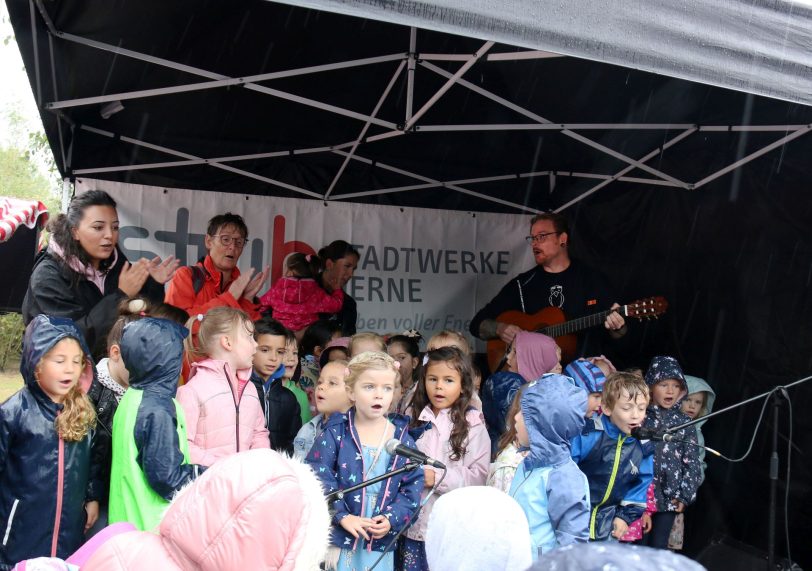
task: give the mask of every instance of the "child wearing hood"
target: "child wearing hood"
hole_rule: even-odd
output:
[[[589,525],[589,540],[620,539],[628,531],[628,526],[642,516],[646,507],[646,494],[653,477],[653,460],[651,447],[645,447],[631,435],[632,430],[642,424],[649,400],[648,388],[642,378],[630,373],[616,372],[610,374],[603,388],[603,412],[590,425],[590,429],[579,435],[572,442],[572,456],[589,481],[592,510]]]
[[[587,392],[573,384],[569,378],[562,375],[550,375],[541,380],[531,382],[525,389],[520,401],[520,409],[515,418],[518,443],[529,448],[529,454],[519,466],[512,482],[510,494],[519,503],[528,519],[532,541],[533,560],[559,546],[588,541],[590,510],[588,481],[571,457],[571,441],[584,429]]]
[[[682,401],[681,410],[693,420],[711,413],[715,399],[715,392],[705,380],[691,375],[684,375],[688,388],[688,396]],[[668,545],[669,549],[681,550],[683,546],[685,513],[679,513],[676,518],[669,537]],[[704,479],[706,466],[705,459],[705,451],[704,447],[698,447],[699,460],[701,464],[701,473],[700,486]],[[704,439],[701,428],[705,421],[701,421],[696,424],[697,439],[698,445],[704,446]]]
[[[675,441],[668,442],[660,441],[654,442],[655,452],[654,499],[657,511],[651,515],[651,530],[643,536],[643,545],[667,549],[668,538],[676,516],[695,500],[697,490],[701,482],[702,474],[697,445],[697,434],[694,426],[690,426],[674,433]],[[691,418],[680,410],[680,404],[688,393],[688,388],[681,368],[677,360],[669,356],[654,356],[644,378],[650,390],[651,398],[643,427],[661,431],[689,422]]]
[[[539,333],[521,331],[517,333],[507,355],[507,371],[498,372],[490,376],[485,382],[482,389],[483,403],[482,409],[487,423],[488,431],[494,448],[491,452],[496,453],[496,445],[505,431],[507,413],[519,388],[526,383],[539,379],[544,374],[561,372],[561,352],[554,339]]]
[[[563,373],[573,379],[577,385],[584,389],[588,392],[588,401],[586,417],[590,419],[596,414],[600,414],[602,399],[602,395],[607,378],[602,368],[590,359],[578,359],[569,364]],[[587,423],[587,429],[590,429],[592,423]],[[606,358],[602,358],[607,362]]]
[[[71,319],[39,315],[30,322],[25,332],[20,370],[26,385],[0,405],[0,564],[0,568],[9,569],[18,561],[43,556],[66,558],[82,544],[85,531],[93,525],[98,515],[99,484],[95,469],[91,471],[91,430],[95,424],[94,408],[85,393],[96,375],[90,352],[77,326]]]
[[[335,313],[341,310],[344,300],[344,291],[339,287],[335,287],[331,293],[327,293],[318,283],[316,278],[323,269],[320,257],[311,254],[293,253],[287,258],[284,277],[278,279],[271,289],[260,298],[260,312],[265,313],[272,310],[274,318],[296,334],[297,341],[302,339],[307,327],[318,321],[320,313]]]
[[[189,332],[183,327],[168,320],[148,317],[125,325],[121,340],[121,353],[129,374],[129,387],[119,403],[113,423],[113,460],[111,473],[109,513],[109,523],[128,521],[141,530],[152,530],[157,525],[174,494],[197,477],[204,468],[190,463],[185,416],[175,396],[183,361],[183,341]]]

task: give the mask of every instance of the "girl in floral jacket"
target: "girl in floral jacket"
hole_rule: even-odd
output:
[[[385,443],[392,438],[400,440],[405,446],[414,448],[415,444],[408,432],[408,417],[395,414],[387,414],[393,398],[399,363],[383,352],[364,352],[350,360],[345,381],[353,406],[346,414],[336,413],[330,416],[307,457],[307,461],[321,480],[327,494],[350,487],[403,466],[408,459],[386,452]],[[417,509],[424,483],[423,471],[417,468],[361,489],[331,503],[332,519],[331,547],[327,560],[327,569],[358,570],[370,568],[394,536],[409,523]],[[393,570],[394,555],[390,551],[376,569]]]

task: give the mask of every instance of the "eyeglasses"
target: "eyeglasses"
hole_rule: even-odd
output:
[[[558,232],[549,232],[547,233],[541,233],[534,235],[529,235],[525,237],[526,241],[531,244],[536,243],[542,243],[547,236],[552,235],[561,234]]]
[[[217,238],[223,246],[229,246],[233,244],[236,248],[240,249],[243,248],[247,241],[242,238],[235,238],[231,236],[227,235],[221,235],[213,235],[212,238]]]

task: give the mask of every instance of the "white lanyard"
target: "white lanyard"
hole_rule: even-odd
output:
[[[370,473],[376,465],[384,446],[384,442],[388,431],[389,422],[387,421],[385,424],[377,450],[377,451],[369,467],[364,475],[364,481],[366,481]]]

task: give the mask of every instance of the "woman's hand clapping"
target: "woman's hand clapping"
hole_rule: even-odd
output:
[[[161,258],[156,256],[156,257],[149,261],[148,262],[149,275],[157,282],[162,285],[168,282],[174,275],[181,262],[173,256],[168,257],[162,261]]]

